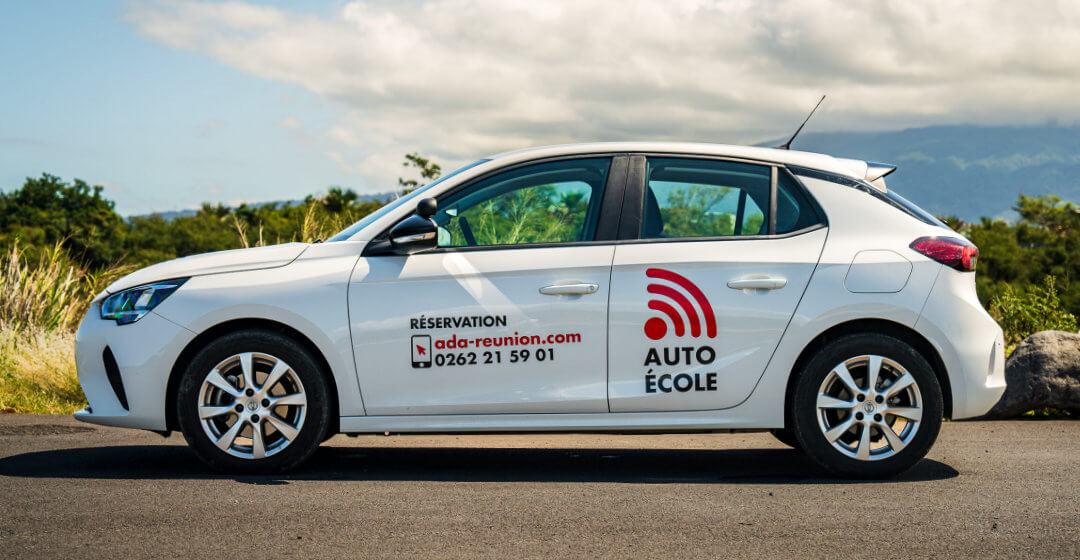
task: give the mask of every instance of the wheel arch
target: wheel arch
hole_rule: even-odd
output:
[[[795,362],[789,375],[786,389],[784,406],[785,426],[790,426],[790,403],[792,399],[797,379],[805,365],[817,351],[833,340],[848,334],[877,333],[892,336],[910,345],[924,357],[931,366],[941,386],[942,391],[944,416],[949,419],[952,414],[952,392],[947,369],[939,353],[930,341],[913,329],[897,322],[883,319],[860,319],[837,324],[819,334],[804,347]]]
[[[330,394],[331,419],[339,418],[339,399],[337,387],[331,367],[324,354],[311,339],[298,330],[284,323],[267,319],[246,318],[230,320],[210,327],[199,334],[187,344],[178,356],[170,371],[166,388],[165,409],[166,425],[168,430],[180,430],[176,409],[177,390],[184,370],[198,351],[210,342],[227,334],[247,330],[267,330],[277,332],[292,339],[307,349],[318,362],[322,368]]]

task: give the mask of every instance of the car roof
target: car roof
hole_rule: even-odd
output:
[[[489,157],[491,161],[508,164],[542,158],[595,153],[662,153],[719,156],[812,168],[861,179],[865,177],[868,167],[865,161],[835,157],[818,153],[753,146],[681,142],[597,142],[534,147],[504,152]]]

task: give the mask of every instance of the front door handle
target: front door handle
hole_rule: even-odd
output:
[[[585,295],[594,293],[598,291],[600,285],[593,283],[571,283],[569,284],[559,284],[547,286],[540,288],[540,293],[546,295]]]
[[[730,281],[726,284],[730,288],[740,290],[773,290],[783,288],[787,282],[786,278],[775,276],[765,276],[758,275],[754,276],[742,277]]]

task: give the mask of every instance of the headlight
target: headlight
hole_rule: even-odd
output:
[[[182,285],[188,278],[161,281],[150,284],[130,288],[107,297],[101,304],[101,319],[114,319],[119,326],[133,323],[139,320]]]

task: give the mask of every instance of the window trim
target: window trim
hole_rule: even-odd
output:
[[[770,185],[769,216],[768,235],[772,236],[776,235],[776,229],[778,201],[778,170],[776,166],[770,167]]]
[[[464,252],[473,252],[487,250],[505,250],[544,249],[574,247],[609,246],[635,245],[657,243],[685,243],[731,241],[753,241],[786,239],[828,228],[826,224],[820,223],[784,234],[768,235],[722,236],[704,237],[670,238],[649,238],[635,239],[537,243],[520,245],[496,245],[465,247],[447,247],[434,249],[418,253],[414,256],[421,255]],[[377,256],[395,256],[381,254]]]
[[[731,241],[753,241],[785,239],[813,232],[822,229],[826,229],[829,225],[822,223],[818,223],[804,228],[783,234],[763,235],[723,236],[695,237],[669,238],[643,238],[618,240],[615,245],[627,245],[661,243],[685,243]]]
[[[644,152],[631,154],[631,169],[625,186],[624,201],[623,222],[627,227],[620,225],[619,244],[708,242],[746,240],[786,239],[828,227],[828,218],[819,203],[806,187],[784,164],[743,158],[700,154],[686,154],[674,152]],[[742,235],[663,238],[642,238],[640,232],[643,221],[644,195],[647,181],[646,168],[648,158],[692,159],[751,164],[770,168],[769,233],[764,235]],[[779,176],[781,171],[787,174],[793,187],[800,191],[817,218],[816,223],[800,229],[781,234],[775,234]],[[627,220],[627,211],[632,212],[632,219]]]
[[[434,196],[438,200],[442,200],[487,179],[500,174],[524,167],[553,162],[586,159],[609,158],[611,161],[600,202],[599,215],[592,239],[566,242],[552,242],[521,244],[485,245],[458,247],[438,247],[417,254],[423,255],[496,250],[511,250],[610,245],[615,243],[620,221],[625,187],[627,180],[627,165],[629,154],[622,152],[599,152],[595,153],[572,154],[535,159],[516,163],[490,170]],[[383,252],[389,237],[389,232],[399,223],[413,214],[409,213],[386,227],[370,240],[362,252],[362,256],[395,256]]]

